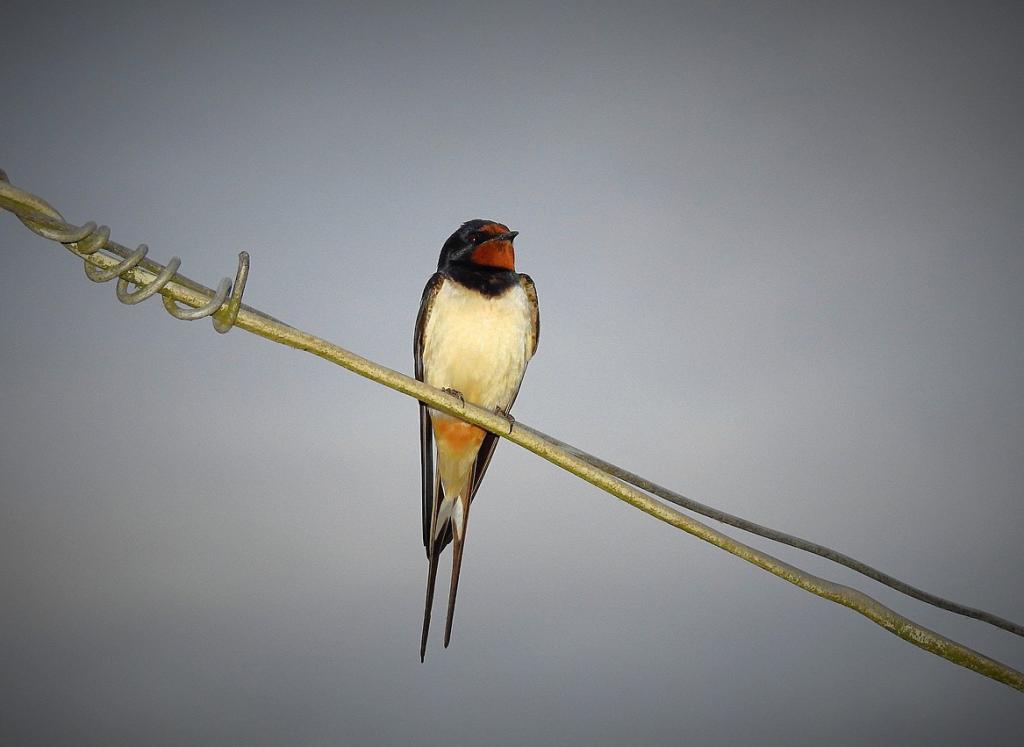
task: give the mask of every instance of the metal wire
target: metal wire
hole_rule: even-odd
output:
[[[924,627],[899,614],[862,592],[819,578],[755,548],[747,546],[650,497],[643,489],[682,505],[679,496],[582,451],[518,422],[510,428],[508,418],[478,407],[287,324],[240,302],[248,271],[248,254],[240,253],[236,277],[227,300],[211,311],[219,293],[175,273],[178,263],[172,260],[173,270],[160,280],[167,268],[145,258],[145,244],[133,251],[109,240],[109,230],[90,222],[80,227],[67,224],[57,211],[42,199],[9,185],[6,174],[0,169],[0,207],[10,210],[35,234],[61,242],[76,255],[99,268],[99,272],[86,271],[91,279],[118,277],[137,286],[140,291],[159,284],[166,301],[173,297],[212,317],[215,330],[225,332],[234,325],[272,341],[310,353],[512,441],[658,519],[687,532],[809,592],[851,609],[909,643],[1024,692],[1024,674]],[[116,264],[111,257],[97,253],[101,248],[125,260]]]
[[[84,270],[87,278],[97,283],[106,282],[120,276],[138,265],[148,252],[148,246],[145,244],[140,244],[136,251],[129,257],[117,265],[109,269],[101,269],[88,262],[84,262]]]
[[[90,281],[101,283],[117,278],[116,295],[119,301],[127,305],[137,304],[164,290],[172,280],[202,294],[206,302],[194,307],[182,307],[168,294],[163,297],[163,304],[168,313],[178,319],[190,321],[210,317],[217,333],[225,333],[233,327],[241,307],[241,300],[248,274],[249,256],[245,251],[240,253],[234,283],[228,277],[221,280],[215,292],[176,276],[181,263],[179,257],[174,257],[164,266],[147,259],[148,245],[140,244],[134,252],[110,241],[110,228],[90,221],[81,226],[69,225],[60,213],[45,200],[11,186],[5,173],[0,169],[0,203],[6,207],[16,205],[20,209],[12,210],[28,229],[41,236],[62,243],[69,251],[83,259],[85,274]],[[95,256],[104,249],[123,260],[110,268],[97,263]],[[144,269],[155,277],[144,283],[132,272],[145,261]]]

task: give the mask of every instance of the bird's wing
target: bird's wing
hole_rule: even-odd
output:
[[[428,408],[420,401],[419,406],[423,540],[429,563],[426,597],[420,649],[421,661],[424,659],[437,570],[438,558],[444,545],[431,542],[431,527],[443,497],[443,488],[434,473],[434,453],[432,427]],[[435,298],[443,283],[445,277],[440,273],[435,273],[429,280],[424,290],[416,322],[414,340],[415,379],[424,382],[423,357],[425,331]]]
[[[540,330],[539,309],[538,299],[535,285],[529,275],[523,274],[519,274],[519,283],[526,294],[531,312],[531,336],[529,342],[530,355],[527,358],[532,358],[538,348]]]
[[[434,470],[433,437],[428,407],[420,401],[419,410],[422,504],[423,541],[429,555],[431,522],[443,496],[443,488],[435,483]],[[443,283],[445,277],[440,273],[435,273],[429,280],[424,290],[416,322],[414,341],[415,378],[420,381],[424,381],[423,363],[423,354],[425,331],[435,298]]]

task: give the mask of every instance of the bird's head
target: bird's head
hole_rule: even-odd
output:
[[[508,226],[488,220],[476,219],[466,222],[449,237],[442,248],[438,266],[439,271],[453,264],[468,265],[472,267],[491,269],[499,271],[515,271],[515,259],[513,241],[519,232],[509,230]]]

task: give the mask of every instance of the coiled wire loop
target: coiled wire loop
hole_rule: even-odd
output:
[[[118,300],[127,305],[137,304],[157,293],[169,283],[181,265],[180,257],[172,257],[168,264],[159,271],[157,275],[150,283],[139,286],[137,290],[128,292],[128,279],[119,276],[116,288],[116,293]]]
[[[63,244],[73,253],[83,259],[85,275],[93,282],[106,282],[117,278],[116,293],[119,302],[130,305],[137,304],[162,291],[174,278],[182,262],[175,256],[163,267],[149,259],[143,269],[156,275],[150,282],[139,284],[134,280],[139,274],[131,272],[146,258],[148,247],[142,243],[133,252],[110,241],[110,229],[90,221],[82,226],[69,225],[57,210],[43,199],[12,186],[4,172],[0,169],[0,205],[16,205],[12,210],[26,226],[36,234]],[[225,333],[235,324],[240,308],[249,267],[249,254],[241,251],[234,283],[228,278],[223,278],[207,303],[195,308],[180,305],[169,294],[163,297],[163,306],[173,316],[184,321],[211,317],[216,332]],[[91,262],[89,258],[104,249],[123,258],[117,265],[105,269]],[[196,287],[186,280],[186,287],[198,291]],[[129,283],[137,287],[129,291]]]
[[[148,246],[145,244],[140,244],[138,248],[126,259],[117,265],[109,269],[98,268],[87,261],[85,261],[83,265],[86,276],[91,280],[98,283],[111,280],[132,269],[139,264],[148,252]]]

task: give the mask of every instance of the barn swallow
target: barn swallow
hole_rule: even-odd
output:
[[[436,273],[430,278],[423,293],[415,328],[414,350],[416,379],[461,397],[465,401],[507,416],[520,388],[527,365],[536,350],[539,336],[539,316],[536,290],[531,277],[515,272],[513,241],[518,234],[499,222],[477,219],[466,222],[448,238],[442,248]],[[449,643],[470,506],[490,462],[498,439],[494,434],[419,403],[423,540],[429,564],[420,653],[424,660],[439,557],[446,545],[453,543],[453,558],[444,641],[445,648]]]

